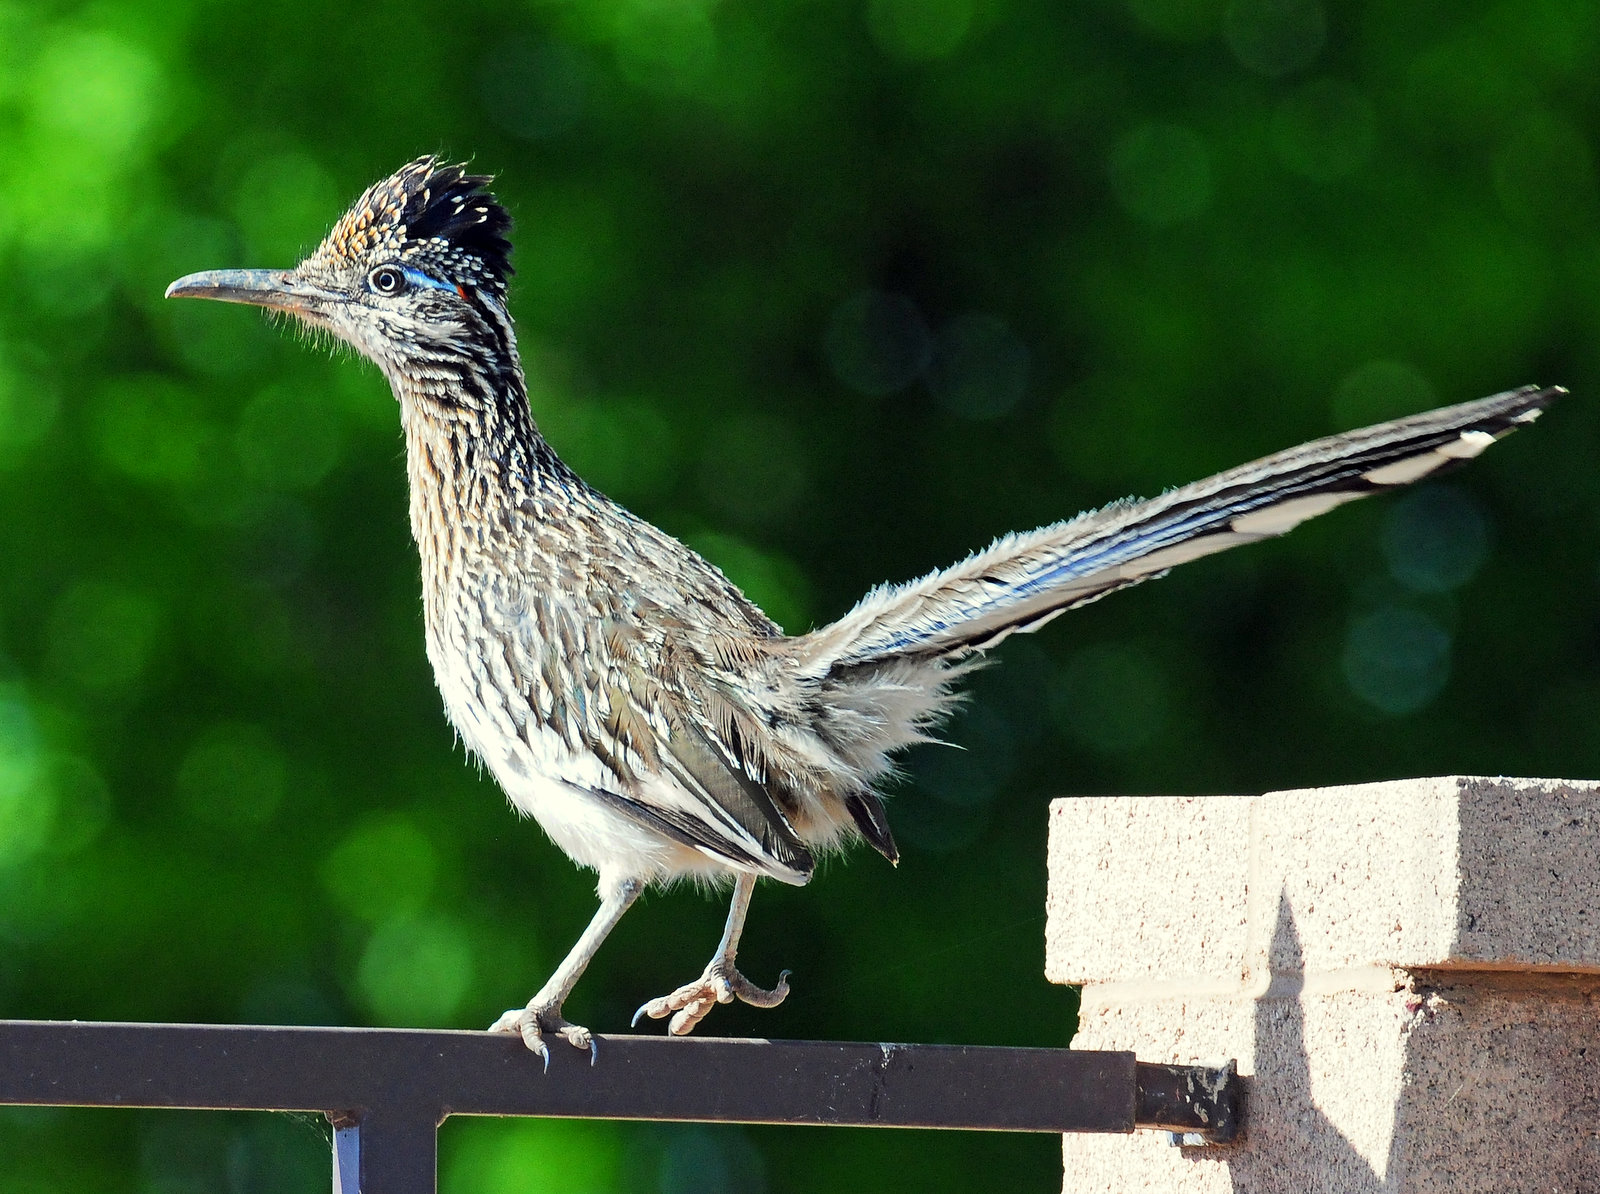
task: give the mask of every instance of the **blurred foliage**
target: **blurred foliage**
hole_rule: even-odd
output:
[[[453,746],[424,658],[395,409],[372,367],[313,350],[240,309],[162,302],[166,282],[199,267],[291,264],[370,180],[433,150],[490,169],[519,222],[515,302],[536,415],[560,451],[603,488],[708,553],[793,631],[836,617],[869,585],[945,564],[998,533],[1183,482],[1307,437],[1532,381],[1568,383],[1579,396],[1448,482],[1336,513],[1280,543],[1207,561],[1006,645],[946,748],[918,752],[890,813],[906,852],[897,872],[868,855],[828,866],[807,891],[762,890],[741,961],[757,981],[793,966],[796,992],[780,1011],[718,1010],[711,1032],[1058,1045],[1072,1032],[1072,996],[1040,977],[1046,798],[1060,793],[1237,792],[1450,772],[1593,776],[1600,747],[1598,430],[1600,9],[1589,0],[1085,0],[495,0],[482,4],[0,0],[0,879],[0,1016],[479,1027],[535,989],[593,911],[590,886]],[[444,1129],[445,1190],[803,1190],[1057,1188],[1060,1156],[1051,1138],[473,1121]],[[0,1187],[8,1191],[272,1191],[325,1189],[327,1157],[315,1127],[279,1116],[0,1111]],[[653,897],[624,921],[568,1007],[600,1031],[623,1030],[634,1006],[698,973],[718,935],[721,905],[686,891]]]

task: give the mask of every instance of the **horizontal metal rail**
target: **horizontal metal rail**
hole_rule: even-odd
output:
[[[1233,1070],[1139,1064],[1132,1053],[1049,1049],[619,1036],[598,1036],[596,1057],[555,1043],[549,1070],[516,1037],[478,1032],[25,1021],[0,1021],[0,1104],[305,1111],[326,1113],[333,1124],[335,1194],[421,1194],[435,1190],[436,1128],[449,1115],[530,1116],[1060,1132],[1131,1132],[1137,1127],[1159,1128],[1213,1141],[1230,1139],[1239,1121],[1239,1086]]]

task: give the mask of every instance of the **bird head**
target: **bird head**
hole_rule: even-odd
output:
[[[326,330],[377,363],[397,386],[399,378],[433,374],[453,360],[482,357],[486,345],[515,360],[504,297],[510,269],[509,214],[485,188],[491,179],[423,156],[367,189],[310,255],[291,269],[212,270],[188,275],[170,284],[165,295],[250,304],[291,314],[311,326]]]

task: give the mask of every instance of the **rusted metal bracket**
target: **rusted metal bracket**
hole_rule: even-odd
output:
[[[1138,1093],[1136,1127],[1165,1130],[1175,1137],[1171,1143],[1190,1146],[1230,1143],[1236,1138],[1244,1120],[1244,1091],[1235,1060],[1218,1067],[1172,1065],[1140,1062],[1136,1065]]]

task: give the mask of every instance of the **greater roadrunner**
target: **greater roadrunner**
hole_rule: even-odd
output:
[[[544,1033],[593,1050],[591,1032],[562,1018],[562,1005],[597,949],[644,887],[685,877],[733,881],[730,917],[713,959],[699,978],[639,1010],[686,1034],[720,1001],[775,1006],[788,994],[787,972],[767,991],[736,970],[735,953],[757,877],[804,885],[819,854],[860,836],[893,863],[898,854],[878,791],[895,752],[926,737],[954,703],[953,686],[980,654],[1012,633],[1037,629],[1060,613],[1217,551],[1279,534],[1342,503],[1442,473],[1536,416],[1564,391],[1528,388],[1308,443],[1146,501],[1126,501],[1024,534],[1009,535],[957,565],[906,584],[877,588],[835,624],[789,637],[707,560],[597,492],[559,459],[532,421],[507,302],[510,218],[479,177],[426,156],[368,189],[311,255],[292,269],[203,271],[174,281],[167,295],[246,303],[286,312],[347,342],[379,365],[397,398],[407,447],[411,525],[421,558],[427,651],[450,720],[510,796],[578,864],[598,871],[599,910],[570,953],[527,1005],[501,1015],[492,1030],[516,1033],[548,1062]]]

